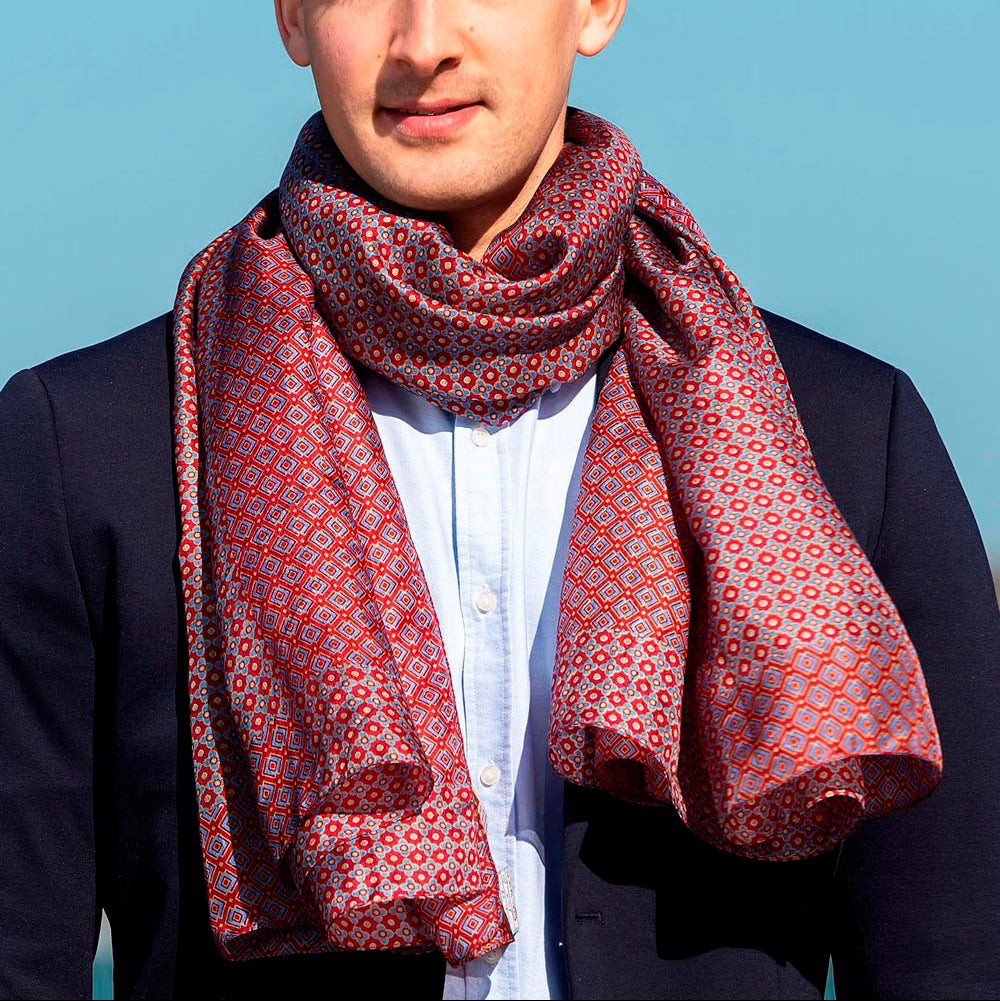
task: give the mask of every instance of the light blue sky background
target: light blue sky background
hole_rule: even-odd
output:
[[[997,178],[1000,8],[996,0],[713,0],[634,0],[621,32],[604,55],[579,63],[571,101],[615,120],[630,133],[650,169],[689,205],[712,242],[760,303],[887,360],[909,372],[933,412],[993,552],[1000,555],[1000,402],[995,236],[1000,218]],[[119,0],[49,0],[44,4],[9,4],[0,41],[0,184],[3,200],[0,354],[0,382],[21,367],[114,334],[169,308],[185,261],[275,186],[300,124],[317,107],[310,74],[294,66],[282,51],[268,0],[171,0],[165,3],[122,4]]]

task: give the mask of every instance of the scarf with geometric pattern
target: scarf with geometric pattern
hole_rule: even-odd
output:
[[[593,413],[562,582],[551,696],[549,759],[562,778],[638,803],[670,807],[701,838],[731,852],[769,861],[803,858],[833,847],[864,818],[902,809],[930,793],[941,777],[941,749],[918,658],[897,610],[820,478],[775,348],[754,304],[677,198],[644,170],[634,147],[618,127],[570,108],[562,151],[518,221],[494,239],[481,261],[457,250],[440,222],[387,201],[361,181],[339,154],[319,113],[305,122],[278,188],[192,260],[182,276],[174,310],[174,444],[183,536],[179,552],[187,630],[192,747],[211,923],[219,951],[229,959],[345,949],[439,950],[456,965],[510,942],[513,930],[465,757],[441,630],[354,360],[457,415],[502,428],[549,387],[578,378],[606,351],[613,355]]]

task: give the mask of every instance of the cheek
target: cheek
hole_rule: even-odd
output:
[[[575,44],[569,25],[535,18],[529,28],[514,33],[506,32],[505,44],[495,46],[489,57],[502,83],[502,91],[518,106],[529,112],[533,110],[539,113],[563,102],[574,62]]]
[[[319,95],[327,103],[346,113],[367,109],[370,105],[382,59],[377,40],[367,38],[357,31],[342,31],[334,24],[326,23],[317,28],[311,40],[312,69]]]

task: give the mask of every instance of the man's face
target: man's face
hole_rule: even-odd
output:
[[[368,185],[395,202],[420,210],[454,212],[514,198],[529,181],[541,160],[547,167],[561,148],[566,100],[576,52],[591,54],[606,45],[620,20],[620,0],[285,0],[275,0],[286,47],[297,63],[311,65],[326,125],[345,158]]]

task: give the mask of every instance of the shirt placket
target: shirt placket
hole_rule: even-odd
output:
[[[506,897],[513,895],[514,860],[506,833],[513,797],[514,771],[510,757],[512,697],[506,665],[510,659],[510,576],[511,542],[509,501],[502,487],[507,478],[507,429],[498,429],[463,418],[456,418],[454,447],[456,563],[465,636],[465,647],[460,680],[465,719],[466,755],[473,786],[483,806],[490,849]],[[468,964],[466,973],[468,997],[518,996],[516,946],[514,942],[499,955]]]

